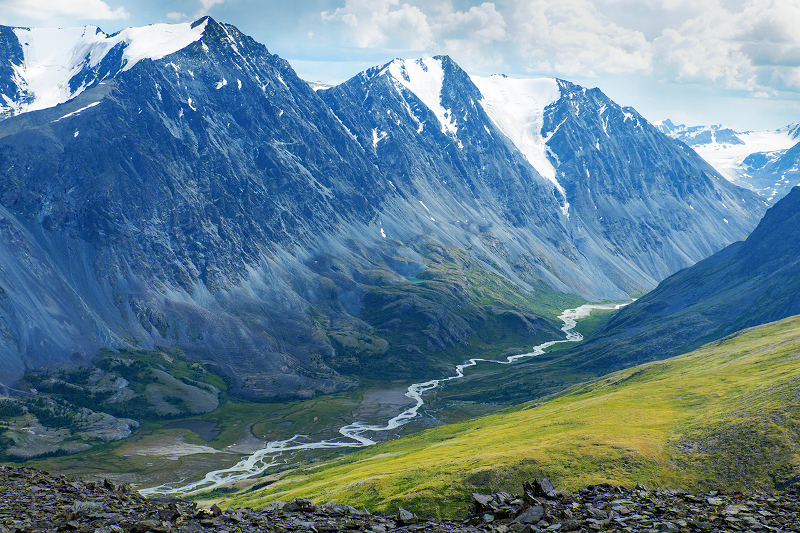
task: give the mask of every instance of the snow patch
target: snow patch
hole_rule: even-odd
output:
[[[77,115],[83,111],[93,107],[101,103],[100,101],[97,101],[77,110],[67,114],[59,118],[52,121],[52,123],[54,123],[66,118],[68,118]]]
[[[500,75],[494,75],[489,77],[471,76],[472,81],[479,89],[483,97],[479,103],[497,128],[508,137],[540,175],[552,182],[564,198],[566,198],[564,188],[557,180],[555,168],[547,156],[548,152],[546,143],[560,126],[546,138],[542,137],[542,131],[545,108],[561,98],[561,92],[557,81],[551,78],[529,79],[520,79],[510,78]],[[561,210],[568,213],[566,204]]]
[[[380,132],[380,136],[378,133],[377,128],[376,128],[372,130],[373,138],[373,147],[375,148],[381,140],[385,139],[388,135],[386,132]]]
[[[394,60],[388,67],[388,71],[393,78],[398,83],[417,96],[434,114],[440,122],[442,133],[456,135],[458,129],[453,120],[451,111],[441,106],[441,92],[444,80],[444,71],[440,59],[432,58],[413,60]]]
[[[22,46],[23,60],[21,65],[11,65],[14,71],[14,79],[20,90],[33,98],[14,106],[17,113],[49,108],[65,102],[86,89],[85,84],[72,91],[69,81],[84,69],[95,69],[112,49],[120,44],[123,48],[121,71],[129,70],[142,59],[157,60],[184,48],[202,37],[207,21],[195,27],[191,29],[191,23],[173,24],[158,24],[135,28],[128,28],[112,35],[107,35],[95,26],[76,28],[50,29],[13,28],[12,30]]]
[[[331,112],[333,115],[351,138],[358,143],[358,139],[351,131],[332,110]],[[360,142],[359,145],[360,147]]]
[[[224,77],[222,80],[216,83],[216,89],[218,90],[227,85],[228,83],[226,79]]]

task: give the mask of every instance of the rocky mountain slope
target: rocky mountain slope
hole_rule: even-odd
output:
[[[687,144],[713,166],[722,175],[736,184],[757,192],[771,204],[784,197],[793,186],[800,184],[797,155],[800,138],[800,123],[795,123],[773,131],[756,131],[738,132],[720,125],[688,127],[682,124],[677,125],[668,119],[656,124],[660,131]]]
[[[99,348],[175,346],[230,378],[232,394],[245,397],[309,396],[354,387],[354,377],[399,378],[433,372],[472,353],[530,345],[559,334],[553,311],[583,299],[620,299],[652,288],[662,278],[747,235],[764,207],[754,195],[731,185],[691,151],[658,132],[631,109],[619,107],[601,93],[556,80],[536,81],[545,94],[522,90],[507,79],[473,80],[447,57],[395,62],[365,72],[340,86],[315,92],[281,59],[233,27],[205,18],[191,25],[155,26],[108,36],[90,28],[72,33],[80,61],[63,63],[53,86],[31,77],[39,52],[58,37],[6,27],[0,82],[8,103],[0,132],[0,382],[17,380],[24,370],[59,364],[84,365]],[[517,127],[502,118],[512,100],[536,120]],[[65,89],[46,102],[44,86]]]
[[[618,106],[597,89],[588,90],[561,80],[514,80],[500,76],[484,79],[469,76],[445,56],[413,61],[400,60],[369,70],[337,87],[318,92],[367,152],[374,152],[379,164],[404,197],[418,198],[432,218],[468,226],[477,220],[480,234],[492,233],[480,227],[488,211],[503,222],[514,239],[500,237],[506,250],[503,259],[542,276],[559,289],[594,298],[621,297],[608,289],[615,286],[630,294],[649,289],[649,284],[713,252],[714,244],[754,208],[752,197],[731,187],[692,152],[668,141],[632,109]],[[469,196],[478,209],[458,210]],[[441,95],[441,102],[425,102],[432,96]],[[439,179],[431,182],[430,172]]]
[[[705,260],[666,279],[655,289],[615,315],[593,340],[580,348],[578,358],[583,358],[588,366],[603,368],[618,368],[632,361],[644,361],[665,358],[684,352],[703,343],[718,339],[742,329],[800,314],[800,187],[794,187],[788,195],[769,209],[755,230],[745,241],[735,243]]]

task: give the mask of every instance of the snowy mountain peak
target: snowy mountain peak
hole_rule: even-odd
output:
[[[794,140],[798,140],[800,137],[800,122],[795,122],[778,131],[785,130],[787,135]]]
[[[5,28],[7,37],[17,39],[12,45],[21,49],[21,53],[11,57],[10,64],[0,66],[0,71],[8,74],[11,80],[0,80],[0,87],[4,88],[0,103],[0,119],[29,111],[49,108],[69,100],[96,83],[131,68],[142,59],[160,59],[185,47],[201,38],[209,19],[205,18],[195,23],[161,24],[130,28],[108,35],[95,26],[53,29]]]
[[[443,64],[446,58],[442,56],[412,60],[396,59],[387,65],[381,72],[388,72],[395,81],[401,86],[413,93],[433,112],[439,121],[442,133],[456,135],[458,128],[449,109],[443,107],[441,101],[441,94],[445,76]]]
[[[768,202],[774,202],[781,198],[788,192],[792,185],[797,184],[796,178],[799,172],[795,165],[780,160],[800,141],[800,121],[772,131],[735,131],[722,125],[700,126],[688,126],[674,123],[668,119],[654,124],[660,131],[689,145],[722,175],[732,182],[757,192],[766,198]]]
[[[495,74],[489,77],[471,76],[472,81],[478,88],[483,96],[481,104],[486,113],[502,133],[506,135],[531,164],[542,176],[551,181],[564,197],[566,196],[563,186],[557,181],[555,168],[547,156],[546,139],[541,135],[545,108],[558,100],[561,96],[561,90],[557,80],[551,78],[529,79],[517,79]],[[569,203],[564,203],[563,212],[567,216]]]

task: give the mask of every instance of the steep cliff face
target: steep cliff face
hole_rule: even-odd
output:
[[[336,88],[314,92],[284,61],[233,27],[206,18],[186,27],[138,29],[111,36],[95,32],[83,63],[73,65],[81,82],[59,106],[42,106],[36,83],[20,84],[20,30],[3,28],[0,87],[13,103],[0,133],[0,381],[14,380],[27,368],[87,361],[99,347],[173,345],[195,359],[213,361],[231,380],[233,394],[248,397],[307,396],[354,386],[354,377],[410,377],[435,371],[472,353],[529,345],[559,332],[549,310],[585,299],[625,298],[628,293],[649,289],[662,277],[745,235],[762,210],[755,197],[722,181],[701,161],[601,94],[555,80],[533,81],[524,91],[509,81],[476,82],[447,57],[395,62],[367,71]],[[515,122],[509,98],[532,119]],[[149,51],[136,36],[163,35]],[[26,100],[43,108],[22,113]]]
[[[562,183],[575,218],[573,228],[575,239],[602,240],[598,244],[655,282],[711,254],[753,228],[754,215],[763,209],[763,203],[721,177],[703,160],[684,145],[666,138],[633,109],[619,106],[597,89],[589,90],[560,80],[561,98],[546,110],[542,133],[547,139],[547,147],[557,165],[557,177]],[[614,260],[591,246],[586,250],[596,264]],[[623,279],[626,289],[635,291],[639,287]]]

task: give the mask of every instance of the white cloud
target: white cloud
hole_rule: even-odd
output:
[[[345,40],[344,45],[410,54],[449,53],[466,68],[496,69],[510,64],[538,74],[590,77],[612,74],[645,74],[667,81],[715,83],[722,88],[753,93],[800,89],[800,2],[796,0],[509,0],[476,4],[461,10],[454,8],[452,0],[410,0],[345,0],[343,7],[321,13],[322,20],[338,26],[337,36]]]
[[[347,39],[358,48],[370,48],[379,47],[387,49],[417,51],[435,51],[447,42],[452,43],[457,40],[472,44],[476,41],[485,44],[506,39],[505,22],[493,3],[487,2],[464,11],[456,11],[450,2],[419,2],[419,6],[394,0],[367,1],[363,0],[346,0],[345,6],[330,12],[321,12],[321,18],[327,22],[342,22],[349,31]]]
[[[45,20],[60,17],[69,17],[81,20],[105,20],[128,19],[130,15],[122,5],[113,10],[106,2],[99,0],[6,0],[0,3],[0,8],[20,16],[38,20]]]
[[[220,4],[224,2],[224,0],[200,0],[200,6],[193,16],[193,19],[197,19],[207,14],[210,9],[215,5]]]
[[[796,31],[800,24],[800,4],[794,1],[780,0],[749,0],[743,3],[717,0],[699,0],[691,2],[678,2],[677,10],[692,4],[697,11],[673,28],[665,28],[653,43],[660,73],[671,79],[682,81],[714,81],[729,89],[755,92],[762,92],[773,83],[783,84],[782,88],[796,90],[800,87],[794,80],[793,68],[800,65],[800,40]]]
[[[473,42],[477,41],[481,43],[486,44],[496,41],[502,41],[508,38],[505,19],[493,3],[486,2],[478,6],[473,6],[465,12],[453,11],[451,5],[437,17],[434,24],[439,33],[446,34],[452,34],[457,32],[460,36],[461,40]]]
[[[560,73],[590,76],[602,73],[618,73],[648,71],[652,68],[651,46],[642,32],[616,24],[596,8],[595,4],[587,0],[534,0],[530,1],[518,1],[512,19],[516,23],[513,29],[514,39],[521,57],[528,57],[530,66],[540,65],[544,61]]]
[[[182,21],[187,19],[187,17],[184,13],[176,12],[171,12],[166,15],[168,19],[176,21]]]
[[[333,13],[321,12],[322,20],[330,22],[341,21],[351,29],[350,38],[357,47],[362,48],[384,47],[389,48],[399,48],[422,52],[434,44],[432,29],[425,14],[420,8],[406,4],[399,5],[399,0],[381,0],[377,1],[347,0],[345,7],[336,9]]]

